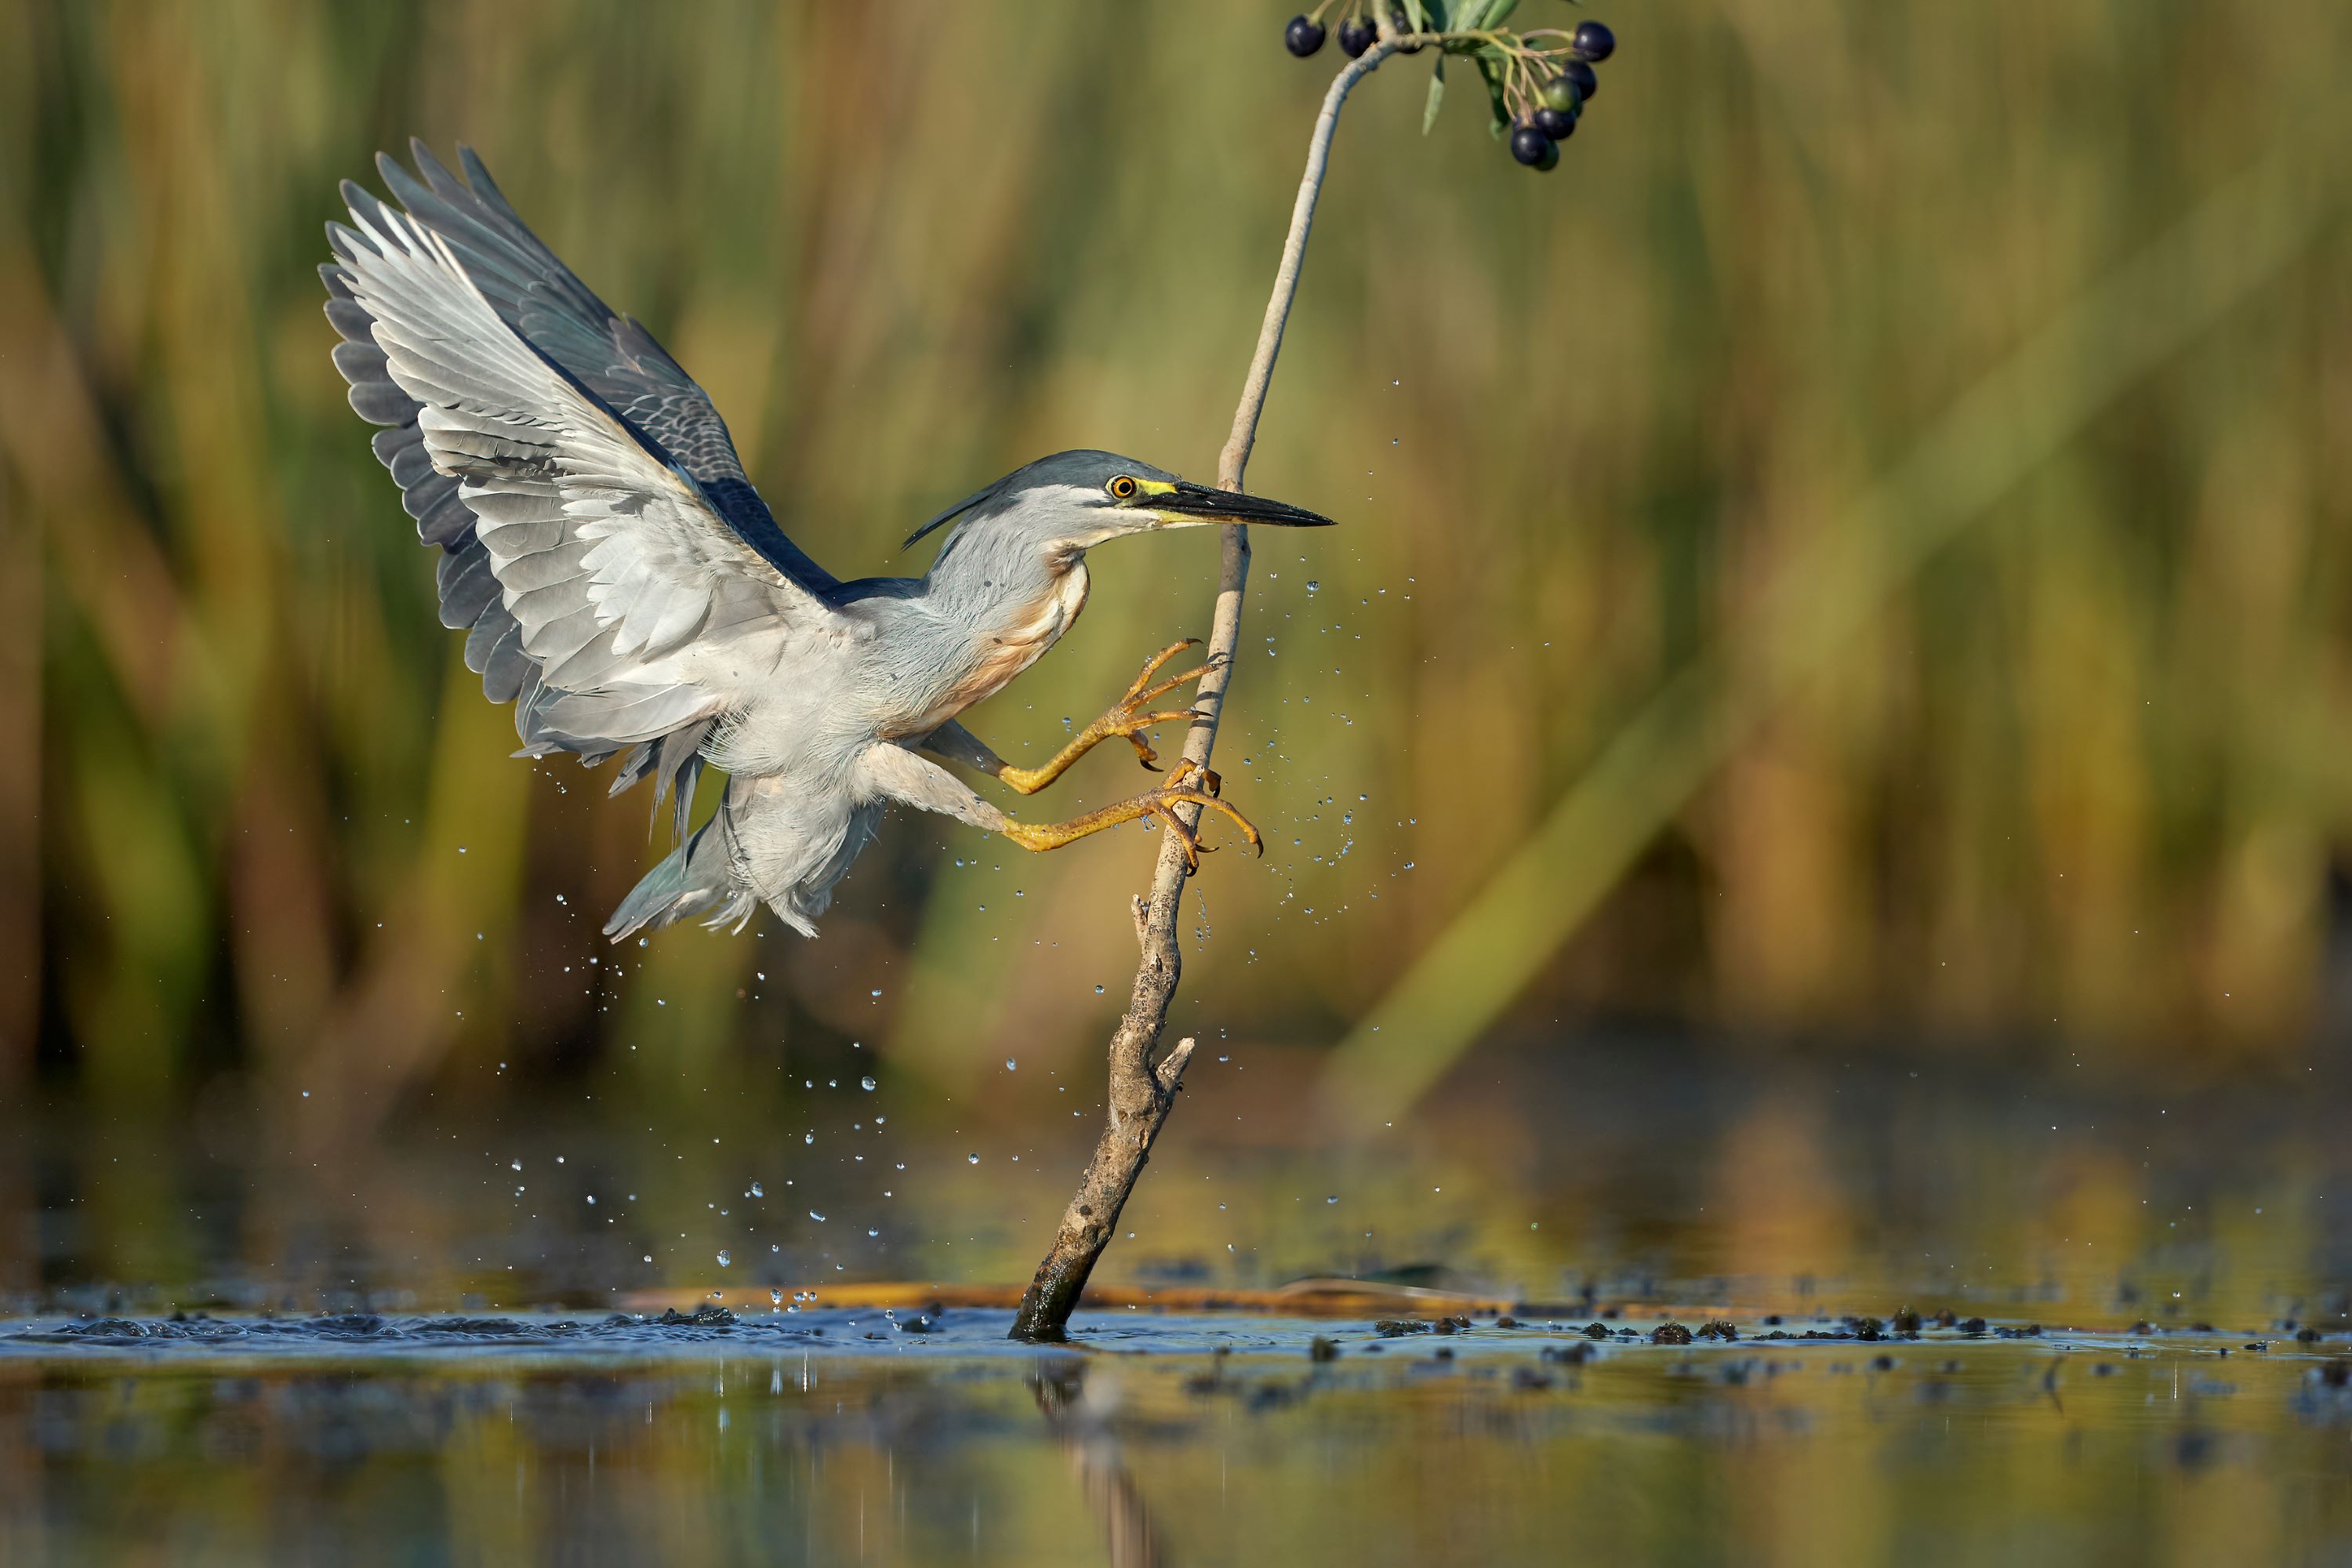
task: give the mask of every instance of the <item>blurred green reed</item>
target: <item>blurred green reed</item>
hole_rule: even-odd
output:
[[[1344,519],[1333,534],[1263,542],[1223,763],[1233,796],[1270,831],[1266,861],[1215,857],[1193,889],[1204,930],[1174,1021],[1180,1030],[1328,1041],[1364,1018],[1690,660],[1769,658],[1738,639],[1767,586],[1801,625],[1809,569],[1852,570],[1835,531],[1956,400],[2273,149],[2317,139],[2252,223],[2304,239],[2178,353],[2150,360],[1916,571],[1664,810],[1637,797],[1588,919],[1498,1000],[1529,1020],[1637,1015],[1750,1031],[2066,1041],[2122,1067],[2305,1060],[2326,1016],[2329,870],[2352,832],[2347,236],[2330,214],[2342,6],[1999,0],[1968,7],[1732,0],[1608,13],[1624,43],[1560,171],[1518,171],[1466,113],[1419,136],[1423,63],[1389,66],[1349,107],[1252,482]],[[1091,1064],[1133,958],[1124,903],[1148,875],[1140,832],[1039,859],[939,822],[894,820],[817,942],[679,932],[601,960],[593,927],[659,847],[593,775],[521,763],[434,618],[429,570],[331,369],[314,274],[336,182],[412,133],[479,147],[522,212],[611,300],[642,317],[715,395],[756,478],[800,542],[845,575],[891,570],[906,526],[985,478],[1054,447],[1097,444],[1209,473],[1247,353],[1327,60],[1290,60],[1267,5],[832,5],[15,4],[0,10],[0,1077],[49,1070],[118,1105],[152,1104],[235,1068],[373,1118],[415,1084],[482,1092],[501,1065],[609,1064],[662,1095],[733,1080],[805,1034],[956,1089],[1008,1050],[1044,1068]],[[1094,610],[1055,657],[973,721],[1000,750],[1026,755],[1100,707],[1147,650],[1204,624],[1213,547],[1177,537],[1099,561]],[[1053,812],[1127,793],[1126,763],[1094,760]]]

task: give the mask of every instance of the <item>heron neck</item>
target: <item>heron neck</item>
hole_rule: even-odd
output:
[[[932,612],[962,625],[979,638],[999,637],[1018,633],[1036,622],[1042,607],[1069,591],[1068,576],[1075,569],[1083,579],[1083,552],[1065,549],[1044,550],[1033,540],[982,524],[964,528],[943,550],[923,579],[923,598]]]

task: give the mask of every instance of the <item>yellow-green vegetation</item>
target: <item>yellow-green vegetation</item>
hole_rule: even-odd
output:
[[[2222,28],[2210,6],[2011,0],[1948,7],[1729,0],[1619,11],[1603,107],[1540,183],[1493,152],[1475,111],[1419,134],[1428,58],[1384,66],[1343,129],[1251,481],[1342,520],[1327,536],[1263,541],[1220,767],[1269,840],[1264,865],[1215,856],[1197,881],[1178,1029],[1338,1040],[1463,916],[1544,929],[1514,973],[1475,975],[1486,1018],[1649,1015],[1744,1028],[2049,1038],[2133,1068],[2210,1059],[2298,1064],[2320,1007],[2329,871],[2352,837],[2352,453],[2346,9],[2287,0]],[[379,1111],[404,1088],[488,1086],[499,1065],[601,1058],[667,1090],[718,1082],[815,1029],[953,1091],[1016,1041],[1025,1069],[1088,1065],[1134,959],[1125,900],[1149,876],[1141,829],[1042,860],[936,823],[893,820],[816,942],[675,931],[589,970],[596,924],[654,856],[645,807],[568,764],[523,764],[435,619],[430,569],[342,398],[314,274],[336,182],[410,133],[480,147],[520,210],[606,299],[641,317],[712,393],[784,526],[843,575],[909,569],[889,552],[911,522],[1030,456],[1083,443],[1212,472],[1325,78],[1276,47],[1284,16],[1261,5],[823,5],[58,4],[0,10],[0,1079],[33,1072],[37,1040],[92,1094],[152,1104],[229,1065]],[[1211,548],[1181,539],[1097,570],[1093,611],[1059,652],[972,721],[1001,752],[1034,762],[1202,611]],[[1076,808],[1131,793],[1131,770],[1107,751],[1057,786]],[[1565,846],[1575,865],[1526,867],[1528,846]]]

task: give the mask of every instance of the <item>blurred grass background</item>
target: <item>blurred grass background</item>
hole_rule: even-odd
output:
[[[1852,619],[1858,629],[1684,790],[1669,769],[1624,780],[1627,866],[1513,995],[1506,1028],[1637,1021],[1776,1047],[1804,1041],[2150,1072],[2295,1074],[2344,1047],[2352,822],[2352,246],[2337,218],[2352,13],[2332,5],[1992,0],[1967,8],[1826,0],[1633,1],[1606,15],[1623,42],[1559,171],[1533,177],[1492,144],[1468,93],[1421,138],[1423,59],[1386,67],[1351,103],[1250,480],[1343,519],[1333,533],[1263,539],[1221,768],[1270,853],[1215,856],[1196,883],[1179,1030],[1324,1046],[1361,1022],[1679,671],[1772,667],[1748,628]],[[1149,875],[1140,829],[1039,858],[936,820],[893,820],[815,941],[681,931],[607,956],[595,927],[651,858],[644,806],[568,763],[525,764],[434,616],[431,569],[331,371],[315,273],[337,181],[412,134],[478,148],[521,213],[612,303],[642,318],[714,395],[756,479],[798,542],[843,576],[909,569],[895,542],[941,503],[1046,450],[1099,445],[1205,476],[1228,423],[1329,58],[1289,59],[1277,9],[1241,1],[1177,6],[78,4],[7,0],[0,34],[0,1080],[152,1115],[227,1079],[309,1092],[347,1129],[415,1100],[501,1105],[595,1073],[664,1100],[753,1082],[847,1039],[886,1075],[967,1096],[1000,1058],[1091,1076],[1134,962],[1125,900]],[[1865,606],[1838,597],[1881,541],[1831,532],[1937,421],[2086,295],[2282,147],[2305,175],[2263,186],[2258,227],[2294,237],[2272,268]],[[1034,757],[1101,708],[1150,648],[1205,626],[1214,545],[1195,534],[1101,552],[1092,611],[1054,658],[970,721],[1007,755]],[[1027,813],[1063,816],[1138,784],[1109,748]]]

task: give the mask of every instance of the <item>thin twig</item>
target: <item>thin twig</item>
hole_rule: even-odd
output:
[[[1181,840],[1174,834],[1164,835],[1142,923],[1142,953],[1127,1011],[1109,1043],[1108,1121],[1049,1251],[1023,1299],[1011,1334],[1018,1340],[1059,1339],[1095,1263],[1115,1232],[1117,1219],[1170,1110],[1192,1042],[1181,1040],[1155,1072],[1150,1062],[1177,986],[1181,959],[1177,926],[1186,867]],[[1273,289],[1229,437],[1221,454],[1218,483],[1226,489],[1239,491],[1289,314],[1340,108],[1353,87],[1404,43],[1438,40],[1434,35],[1398,36],[1383,18],[1379,40],[1335,77],[1318,114]],[[1196,719],[1185,738],[1185,759],[1205,770],[1212,757],[1225,694],[1235,665],[1250,554],[1247,530],[1236,525],[1224,528],[1207,670],[1197,687]],[[1201,808],[1179,806],[1190,828],[1197,826]]]

